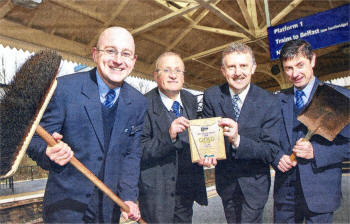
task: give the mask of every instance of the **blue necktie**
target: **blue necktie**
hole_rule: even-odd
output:
[[[240,109],[238,105],[238,103],[239,99],[240,99],[238,95],[234,95],[232,99],[234,114],[234,120],[237,121],[240,113]]]
[[[114,90],[110,90],[107,94],[106,96],[106,100],[105,100],[104,104],[107,108],[111,108],[112,107],[114,103],[113,102],[116,96],[116,94]]]
[[[302,96],[306,95],[305,94],[302,90],[296,90],[295,94],[296,102],[296,106],[298,110],[299,108],[299,110],[304,106],[304,102]]]
[[[176,117],[180,117],[180,106],[179,102],[175,101],[174,101],[172,106],[172,110],[176,116]]]

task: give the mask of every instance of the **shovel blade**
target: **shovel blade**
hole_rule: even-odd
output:
[[[328,140],[332,142],[337,135],[346,125],[350,123],[350,102],[349,98],[344,95],[333,88],[327,85],[323,84],[318,86],[316,90],[312,100],[308,106],[298,117],[297,119],[305,125],[309,130],[313,131],[313,134],[317,134],[322,136]]]

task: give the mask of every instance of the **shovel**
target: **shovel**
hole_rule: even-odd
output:
[[[317,88],[310,104],[297,118],[303,124],[309,129],[306,135],[303,139],[308,142],[314,134],[320,135],[330,141],[333,141],[337,135],[344,127],[350,123],[350,102],[349,98],[344,95],[333,88],[329,86],[324,84],[320,84]],[[296,157],[294,153],[290,157],[291,161],[295,161]]]

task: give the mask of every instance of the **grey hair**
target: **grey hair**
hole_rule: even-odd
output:
[[[251,55],[253,64],[255,64],[256,63],[254,55],[252,49],[247,45],[243,43],[233,43],[226,47],[222,54],[222,65],[225,66],[224,61],[224,57],[232,53],[249,53]]]
[[[180,58],[182,60],[181,56],[177,53],[173,52],[168,51],[170,52],[165,52],[160,55],[157,59],[155,65],[155,70],[157,73],[158,69],[158,68],[160,61],[163,57],[170,56],[176,56]]]

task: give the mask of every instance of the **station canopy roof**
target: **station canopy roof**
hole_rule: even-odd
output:
[[[133,75],[144,78],[151,79],[155,61],[159,55],[166,51],[173,51],[178,53],[182,56],[186,66],[185,87],[198,90],[222,83],[225,81],[220,71],[222,50],[232,42],[243,42],[251,46],[254,52],[258,66],[252,81],[260,87],[274,91],[286,87],[286,82],[281,71],[272,73],[271,68],[280,62],[270,60],[266,16],[270,17],[271,27],[300,18],[341,6],[349,3],[349,1],[335,0],[218,0],[70,0],[0,0],[0,44],[7,45],[20,49],[35,51],[46,48],[54,49],[66,59],[90,66],[94,66],[91,57],[91,50],[96,44],[99,33],[104,29],[111,26],[121,26],[127,28],[135,37],[137,60]],[[344,43],[325,48],[316,50],[317,58],[316,76],[323,80],[349,76],[349,60],[350,52],[349,43]],[[264,6],[269,6],[267,11]]]

